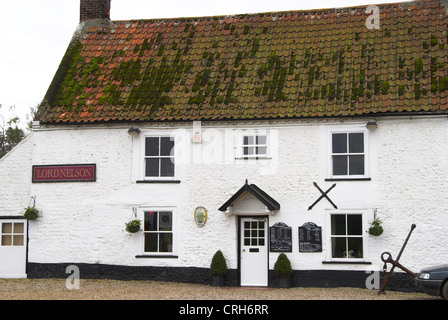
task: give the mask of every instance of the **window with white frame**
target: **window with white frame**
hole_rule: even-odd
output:
[[[268,158],[268,135],[265,131],[265,133],[243,133],[241,136],[241,145],[240,154],[242,158]]]
[[[165,210],[167,211],[160,211],[144,210],[143,233],[143,249],[144,253],[173,253],[173,235],[174,231],[173,226],[173,211]]]
[[[23,246],[25,243],[25,233],[24,222],[5,222],[1,223],[0,221],[0,236],[1,234],[0,241],[0,246]]]
[[[330,131],[330,153],[331,157],[330,162],[330,176],[334,178],[363,178],[367,177],[368,166],[367,163],[367,133],[364,129],[357,131]]]
[[[330,237],[331,255],[330,259],[363,259],[365,256],[364,250],[365,242],[364,236],[365,232],[363,232],[364,228],[363,217],[363,213],[349,213],[339,212],[330,214],[330,228],[331,232]]]
[[[174,152],[175,142],[173,137],[165,136],[149,136],[145,138],[145,143],[144,150],[145,148],[144,164],[144,174],[145,178],[153,179],[156,178],[171,178],[175,176],[175,161]]]

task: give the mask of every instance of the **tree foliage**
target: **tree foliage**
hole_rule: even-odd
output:
[[[10,118],[6,118],[6,116],[2,115],[1,111],[1,104],[0,106],[0,159],[4,156],[11,150],[25,137],[25,133],[23,129],[19,128],[18,124],[19,124],[20,119],[16,116]],[[14,107],[10,107],[10,111],[14,109]]]

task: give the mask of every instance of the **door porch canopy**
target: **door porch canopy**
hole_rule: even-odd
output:
[[[229,199],[219,208],[219,210],[229,215],[263,215],[268,214],[273,215],[280,209],[280,205],[277,201],[264,191],[254,184],[249,185],[246,178],[246,183]]]

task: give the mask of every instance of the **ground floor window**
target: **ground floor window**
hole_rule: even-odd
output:
[[[330,222],[331,224],[331,258],[350,258],[361,259],[365,257],[364,248],[363,215],[355,213],[344,213],[335,213],[331,214]]]
[[[144,223],[143,227],[144,243],[144,253],[169,253],[173,252],[173,211],[148,211],[144,211]]]

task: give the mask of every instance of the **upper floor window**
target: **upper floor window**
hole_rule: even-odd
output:
[[[241,135],[240,156],[242,158],[267,158],[269,150],[268,149],[269,139],[268,135],[265,131],[264,133],[244,133]]]
[[[175,175],[174,147],[175,143],[173,137],[145,137],[145,149],[144,166],[145,178],[165,178],[174,177]]]
[[[367,155],[367,133],[364,129],[359,131],[332,131],[330,134],[330,165],[329,169],[331,178],[365,178],[368,176]]]

